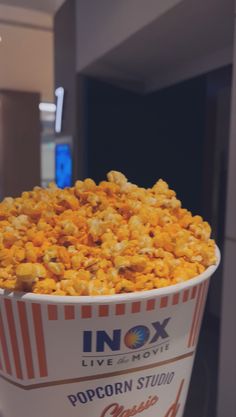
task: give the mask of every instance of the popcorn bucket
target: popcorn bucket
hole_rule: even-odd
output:
[[[189,281],[165,288],[143,292],[110,296],[86,297],[73,297],[10,293],[0,289],[0,403],[1,417],[129,417],[139,415],[143,417],[182,417],[184,409],[210,278],[219,264],[220,255],[217,249],[218,265],[209,267],[203,274]]]

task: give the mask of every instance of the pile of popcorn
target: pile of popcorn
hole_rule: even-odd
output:
[[[36,186],[32,192],[25,192],[18,198],[5,198],[0,204],[0,287],[4,289],[54,295],[107,295],[156,289],[185,281],[200,274],[208,267],[216,263],[215,242],[210,238],[211,230],[209,224],[199,216],[193,216],[188,210],[181,208],[181,204],[176,195],[163,180],[159,180],[152,188],[145,189],[130,183],[122,173],[112,171],[107,174],[108,181],[102,181],[98,186],[91,178],[76,182],[74,187],[62,190],[50,183],[48,190]]]

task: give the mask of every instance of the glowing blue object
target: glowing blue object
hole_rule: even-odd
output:
[[[57,144],[55,148],[56,176],[56,182],[57,186],[61,188],[70,187],[72,184],[72,158],[70,146],[67,144]]]

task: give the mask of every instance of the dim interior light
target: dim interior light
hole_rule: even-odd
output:
[[[56,112],[56,105],[53,103],[41,102],[39,105],[39,107],[40,111],[47,112]]]

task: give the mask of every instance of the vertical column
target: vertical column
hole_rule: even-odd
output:
[[[62,5],[55,15],[54,20],[54,46],[55,88],[63,87],[65,92],[62,123],[62,132],[56,135],[56,140],[68,142],[72,144],[73,160],[73,174],[74,180],[85,177],[87,172],[86,157],[86,84],[84,76],[76,73],[76,44],[77,40],[76,25],[76,12],[77,2],[74,0],[67,0]]]
[[[222,300],[221,323],[220,357],[219,370],[218,395],[217,417],[221,417],[225,416],[230,417],[235,417],[236,413],[236,397],[235,393],[236,379],[236,326],[235,322],[236,318],[236,304],[235,300],[236,288],[236,281],[235,277],[236,271],[236,24],[235,26],[233,64],[233,76],[231,104],[231,116],[230,137],[229,150],[228,171],[227,192],[226,215],[226,222],[225,239],[223,263],[223,291]]]
[[[1,124],[0,131],[0,197],[9,196],[18,196],[25,190],[30,190],[35,186],[40,184],[40,132],[39,103],[40,95],[36,93],[4,90],[0,90],[0,120]]]

